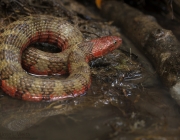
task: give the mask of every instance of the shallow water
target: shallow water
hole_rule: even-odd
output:
[[[21,101],[6,97],[2,97],[0,103],[0,108],[1,114],[0,118],[1,126],[0,138],[3,139],[43,139],[47,140],[52,139],[103,139],[119,139],[121,138],[126,139],[143,138],[147,139],[151,138],[155,139],[158,137],[170,139],[179,137],[178,129],[180,124],[179,117],[180,119],[179,108],[169,95],[166,89],[161,88],[159,87],[152,87],[141,89],[136,89],[131,93],[125,95],[121,93],[121,89],[117,87],[113,87],[104,91],[100,90],[93,94],[94,89],[90,89],[87,95],[67,101],[50,103],[34,103]],[[104,89],[104,87],[97,84],[92,86],[97,88]]]
[[[56,139],[80,139],[87,140],[91,139],[96,140],[125,140],[138,139],[136,140],[163,139],[178,139],[179,137],[180,113],[179,108],[175,101],[170,96],[168,89],[162,85],[151,66],[148,62],[138,51],[134,49],[132,44],[128,40],[124,38],[124,45],[122,48],[122,52],[117,50],[107,56],[94,61],[91,63],[92,69],[92,84],[86,95],[68,100],[49,103],[44,102],[40,103],[27,102],[13,99],[1,93],[0,104],[0,131],[0,139],[4,140],[9,139],[36,140],[45,139],[43,140]],[[128,51],[124,46],[129,46],[134,54],[130,56],[124,52]]]

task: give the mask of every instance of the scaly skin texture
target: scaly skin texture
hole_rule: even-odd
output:
[[[80,31],[62,18],[57,18],[52,16],[38,15],[34,15],[22,19],[11,24],[10,24],[0,36],[0,56],[1,62],[0,66],[1,78],[1,87],[4,92],[11,96],[15,98],[31,101],[51,101],[63,99],[71,97],[75,97],[82,94],[89,88],[90,84],[90,69],[87,61],[94,57],[102,56],[104,53],[100,48],[95,48],[81,49],[81,43],[83,39]],[[65,66],[67,63],[70,75],[64,80],[52,79],[37,77],[30,75],[22,68],[21,63],[21,57],[22,53],[27,46],[35,42],[45,42],[59,46],[62,46],[63,52],[59,53],[63,56],[60,58],[65,58]],[[106,43],[111,42],[109,50],[116,48],[121,44],[121,39],[118,37],[109,37],[109,40],[104,40]],[[87,49],[91,49],[91,53],[85,53]],[[103,45],[103,40],[96,42]],[[40,69],[43,74],[43,65]],[[33,63],[36,64],[36,62]]]
[[[63,74],[68,72],[67,62],[68,56],[69,53],[50,53],[39,50],[33,47],[30,47],[25,50],[22,56],[22,64],[24,69],[31,73],[41,75],[46,75]],[[121,41],[119,37],[111,36],[106,36],[100,38],[94,39],[90,41],[83,42],[77,46],[79,47],[79,48],[85,55],[87,62],[92,60],[93,59],[100,57],[115,49],[120,45]]]

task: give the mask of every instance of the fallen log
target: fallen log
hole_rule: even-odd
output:
[[[145,56],[149,58],[159,76],[160,76],[162,81],[166,86],[170,88],[171,93],[174,98],[176,98],[180,105],[180,95],[179,97],[180,91],[180,45],[178,40],[177,39],[170,30],[163,29],[156,21],[157,20],[153,17],[148,15],[145,15],[141,12],[129,6],[124,3],[116,1],[103,1],[101,8],[102,15],[107,18],[114,21],[115,24],[121,27],[121,28],[124,32],[139,49],[143,52]]]

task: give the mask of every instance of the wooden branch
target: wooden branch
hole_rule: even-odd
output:
[[[174,85],[179,81],[178,77],[180,73],[180,45],[178,41],[171,31],[163,29],[156,21],[154,17],[146,15],[145,15],[139,11],[123,3],[115,1],[105,1],[102,5],[102,15],[112,20],[121,27],[121,28],[125,33],[143,52],[149,59],[152,63],[156,70],[156,71],[160,76],[164,84],[170,87]]]

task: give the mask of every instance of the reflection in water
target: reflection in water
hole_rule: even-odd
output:
[[[38,133],[37,137],[41,137],[44,135],[41,130],[43,129],[48,130],[48,140],[56,131],[58,135],[58,131],[61,130],[61,138],[67,139],[72,139],[74,135],[78,135],[77,138],[81,138],[83,135],[87,135],[91,136],[94,135],[93,131],[103,135],[98,138],[104,140],[105,132],[109,133],[108,136],[109,139],[119,138],[123,138],[123,137],[128,139],[136,137],[141,139],[146,138],[153,138],[155,139],[159,137],[163,138],[170,137],[170,139],[179,136],[178,128],[180,124],[180,115],[177,108],[176,104],[167,96],[162,95],[168,93],[164,90],[156,88],[146,89],[141,90],[137,89],[137,91],[133,90],[136,95],[130,94],[126,95],[125,91],[120,94],[118,87],[111,87],[104,83],[103,86],[99,86],[98,81],[97,80],[95,85],[93,84],[90,93],[84,96],[70,100],[65,101],[51,102],[52,103],[44,102],[40,102],[36,103],[32,102],[27,102],[14,99],[8,97],[4,97],[0,99],[0,124],[4,127],[11,131],[22,131],[22,133],[26,133],[25,129],[33,127],[30,134],[34,134],[34,131]],[[93,94],[92,89],[102,93],[97,93]],[[54,119],[54,122],[49,120],[45,120],[50,117]],[[40,123],[42,124],[37,128],[32,126],[39,124]],[[112,130],[108,132],[105,127],[111,128]],[[61,117],[60,121],[60,115],[66,114],[67,116]],[[86,134],[80,133],[87,130]],[[59,125],[54,124],[59,121]],[[70,114],[74,114],[69,116],[71,119],[67,117]],[[101,87],[99,91],[97,87]],[[65,135],[68,131],[69,135]],[[171,135],[175,135],[172,138]],[[44,121],[46,123],[41,123]]]
[[[11,99],[7,97],[8,98],[1,98],[0,103],[0,113],[1,111],[0,118],[0,123],[2,126],[7,128],[12,131],[21,131],[30,127],[37,123],[46,119],[46,117],[53,116],[58,114],[65,113],[71,110],[71,109],[68,105],[68,101],[61,101],[49,103],[47,102],[26,102],[14,99]]]

